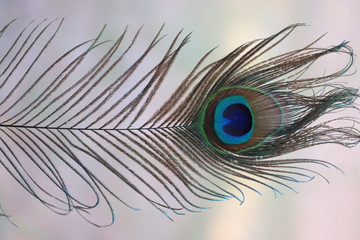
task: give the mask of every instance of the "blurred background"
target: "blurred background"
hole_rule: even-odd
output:
[[[67,216],[56,215],[30,196],[0,168],[0,203],[13,220],[19,227],[15,227],[4,218],[0,218],[0,240],[42,239],[186,239],[233,240],[286,239],[344,239],[351,240],[359,239],[360,233],[360,147],[349,149],[331,145],[304,150],[291,154],[291,157],[307,157],[327,160],[342,169],[345,174],[335,169],[326,169],[319,166],[314,168],[326,176],[331,184],[317,177],[309,183],[291,185],[299,194],[286,190],[275,198],[271,191],[262,188],[263,197],[247,190],[245,202],[242,206],[234,200],[208,204],[212,207],[200,213],[189,213],[184,216],[176,216],[173,222],[147,204],[142,207],[143,211],[137,212],[120,205],[116,207],[116,223],[108,228],[96,228],[86,222],[75,212]],[[206,0],[195,1],[191,0],[174,1],[158,0],[151,1],[109,0],[100,1],[70,0],[0,0],[0,22],[2,27],[15,18],[19,19],[17,24],[18,30],[34,19],[65,17],[66,19],[61,30],[64,37],[61,49],[68,49],[76,43],[94,38],[106,23],[107,28],[103,38],[115,40],[127,25],[132,33],[144,24],[141,40],[146,43],[151,40],[162,24],[167,23],[164,30],[170,40],[181,28],[186,33],[192,32],[191,42],[187,46],[184,54],[175,65],[173,74],[183,74],[210,49],[219,46],[209,58],[213,61],[222,57],[241,44],[251,40],[268,36],[293,23],[305,23],[309,25],[296,31],[295,36],[281,46],[286,52],[305,45],[323,34],[328,33],[317,46],[328,47],[348,40],[356,55],[360,49],[359,13],[360,5],[359,0],[283,1],[244,1],[226,0],[222,1]],[[317,64],[317,72],[323,74],[342,67],[345,61],[342,57],[340,64],[335,55],[323,66]],[[359,87],[360,80],[358,73],[344,79],[353,87]],[[353,67],[354,72],[359,64],[357,60]]]

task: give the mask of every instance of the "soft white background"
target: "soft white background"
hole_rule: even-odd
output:
[[[344,171],[345,175],[336,170],[316,168],[326,175],[331,183],[316,179],[310,183],[294,185],[299,194],[288,191],[275,199],[272,193],[264,189],[262,197],[248,191],[246,201],[241,207],[236,201],[228,201],[212,204],[212,208],[199,213],[176,217],[175,222],[171,222],[160,213],[145,204],[142,212],[136,212],[121,206],[116,207],[117,220],[113,226],[106,228],[95,228],[84,221],[75,213],[65,217],[54,214],[30,197],[0,169],[0,201],[19,228],[0,218],[0,240],[41,239],[188,239],[249,239],[253,240],[264,239],[318,239],[341,239],[354,240],[360,237],[360,168],[359,147],[350,150],[335,146],[310,149],[297,153],[291,156],[311,157],[325,159],[335,164]],[[210,58],[215,60],[232,50],[241,43],[273,34],[289,24],[303,22],[311,26],[299,30],[298,39],[293,39],[293,45],[309,42],[327,31],[328,35],[319,43],[324,47],[348,40],[356,53],[360,51],[359,15],[360,1],[354,0],[300,1],[296,0],[284,1],[239,1],[189,0],[175,1],[157,0],[153,1],[107,0],[103,1],[67,0],[60,1],[32,0],[0,0],[0,21],[1,27],[16,17],[23,24],[35,19],[66,17],[64,28],[64,45],[68,47],[73,45],[72,41],[86,40],[94,37],[105,23],[108,23],[107,36],[111,38],[117,37],[127,24],[133,30],[145,23],[144,34],[154,34],[162,24],[166,23],[165,31],[171,37],[183,27],[186,32],[193,32],[187,55],[182,58],[192,62],[214,46],[220,46]],[[356,74],[346,79],[352,86],[359,87],[359,75]],[[320,72],[339,66],[334,57],[328,66],[320,66]],[[179,68],[189,69],[187,62],[181,62]],[[283,47],[288,50],[292,49],[291,44]],[[355,62],[354,70],[359,66]]]

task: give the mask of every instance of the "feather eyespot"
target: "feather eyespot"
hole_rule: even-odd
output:
[[[278,101],[269,94],[257,89],[253,89],[245,87],[229,87],[224,89],[220,89],[217,93],[210,97],[204,108],[202,116],[202,129],[206,138],[208,143],[215,146],[221,151],[242,152],[258,146],[281,127],[283,115],[281,107]]]

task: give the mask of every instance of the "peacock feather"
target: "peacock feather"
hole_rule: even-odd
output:
[[[234,198],[243,203],[245,196],[242,189],[257,191],[262,184],[278,194],[280,186],[291,189],[290,182],[307,182],[317,175],[326,178],[310,168],[316,164],[327,167],[336,167],[326,161],[303,158],[292,159],[278,156],[315,145],[333,143],[353,148],[360,140],[357,118],[347,116],[325,119],[319,117],[337,111],[356,107],[354,102],[358,96],[358,90],[333,80],[345,75],[353,64],[354,55],[347,41],[327,48],[314,47],[321,37],[299,49],[273,56],[271,52],[301,24],[294,24],[267,38],[251,41],[238,47],[221,59],[209,64],[205,64],[212,50],[205,54],[172,92],[165,86],[170,80],[169,73],[181,51],[189,41],[190,35],[183,36],[181,31],[176,35],[163,55],[157,62],[152,61],[154,53],[159,54],[157,47],[163,38],[163,26],[143,51],[136,48],[141,28],[129,39],[126,30],[112,43],[100,40],[104,30],[94,39],[80,43],[52,61],[47,49],[54,45],[64,20],[44,21],[39,23],[31,22],[16,35],[10,34],[15,21],[4,26],[0,32],[0,161],[3,173],[7,172],[29,193],[54,212],[65,215],[74,210],[91,223],[89,212],[102,205],[108,206],[111,218],[110,223],[114,221],[113,203],[117,201],[137,210],[126,198],[130,189],[168,217],[201,210],[206,202]],[[313,77],[304,77],[308,69],[318,59],[334,53],[348,58],[344,67],[329,74]],[[147,70],[144,64],[149,58],[154,66]],[[74,185],[80,187],[82,194],[77,191]],[[134,60],[133,52],[139,54]],[[2,216],[9,217],[3,211]]]

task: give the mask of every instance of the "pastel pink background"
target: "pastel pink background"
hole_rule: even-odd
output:
[[[292,154],[291,157],[309,157],[325,159],[341,168],[345,173],[332,169],[316,168],[330,180],[330,185],[318,177],[309,183],[292,185],[300,194],[285,190],[284,195],[280,195],[275,199],[272,193],[264,187],[262,197],[250,191],[245,191],[247,199],[241,207],[236,201],[227,201],[211,204],[212,208],[201,213],[175,217],[175,222],[170,221],[160,213],[147,204],[137,203],[144,208],[141,212],[135,212],[119,204],[116,208],[116,221],[113,226],[105,228],[95,228],[84,221],[75,212],[67,216],[59,216],[51,212],[40,203],[29,196],[0,167],[0,202],[19,227],[15,227],[3,218],[0,218],[0,240],[95,239],[203,239],[216,240],[220,239],[235,240],[248,239],[252,240],[269,239],[285,240],[320,239],[333,240],[338,239],[357,240],[360,234],[360,147],[348,149],[330,145],[325,147],[317,147]],[[220,46],[210,58],[216,60],[241,44],[254,39],[268,36],[293,23],[304,22],[311,26],[300,29],[289,45],[283,46],[285,50],[291,50],[295,46],[302,46],[328,31],[328,34],[319,44],[325,47],[347,40],[358,55],[360,51],[359,11],[360,4],[359,0],[281,1],[241,1],[189,0],[175,1],[157,0],[153,1],[109,0],[102,1],[68,0],[58,1],[36,0],[0,1],[0,22],[2,26],[17,17],[23,25],[33,19],[67,17],[62,31],[69,32],[64,39],[64,46],[69,47],[73,45],[72,41],[86,40],[94,37],[106,22],[108,26],[106,36],[113,39],[120,34],[127,24],[133,30],[145,23],[143,41],[150,40],[145,36],[152,36],[164,22],[170,37],[184,27],[185,32],[193,31],[192,40],[188,45],[189,50],[182,59],[198,59],[207,51],[216,46]],[[321,74],[339,66],[335,57],[325,66],[318,66]],[[360,79],[358,73],[345,79],[353,86],[359,87]],[[189,70],[190,64],[185,61],[177,64],[174,68]],[[358,60],[353,69],[360,69]]]

